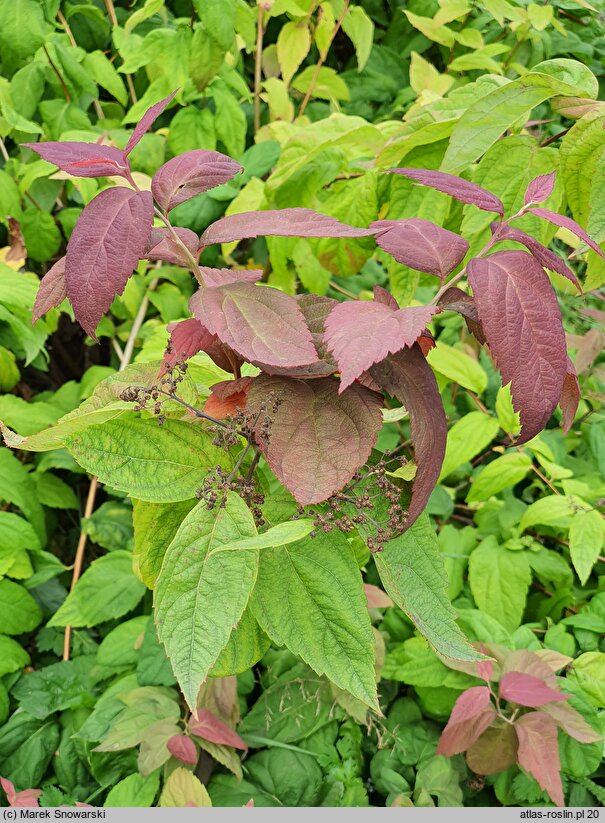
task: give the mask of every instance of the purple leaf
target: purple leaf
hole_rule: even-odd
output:
[[[147,250],[145,256],[147,260],[154,261],[159,260],[185,267],[189,267],[190,261],[182,246],[176,241],[168,228],[153,228],[150,235]],[[188,228],[175,227],[174,231],[196,261],[199,254],[198,248],[199,244],[198,236]]]
[[[129,165],[122,152],[114,147],[100,145],[96,143],[74,142],[44,142],[42,143],[28,143],[22,144],[34,151],[45,160],[55,165],[72,176],[93,178],[118,175],[123,176],[129,176]]]
[[[373,290],[374,302],[381,303],[391,308],[395,311],[399,310],[399,305],[395,298],[385,289],[380,286],[375,285]]]
[[[65,262],[66,258],[62,256],[49,270],[43,278],[40,283],[32,311],[32,325],[51,309],[59,305],[67,297],[65,278]]]
[[[144,134],[149,130],[155,121],[163,112],[175,96],[179,89],[175,89],[169,96],[150,107],[145,113],[133,131],[128,141],[123,153],[125,158],[139,142]]]
[[[295,299],[273,288],[258,286],[243,281],[218,287],[200,289],[190,300],[191,312],[218,338],[248,361],[265,363],[271,366],[302,366],[317,362],[318,357],[303,315]]]
[[[551,194],[554,187],[557,172],[553,171],[552,173],[538,176],[529,183],[525,193],[524,202],[525,206],[531,203],[539,203],[545,201]]]
[[[215,287],[226,285],[230,283],[242,282],[255,283],[260,280],[263,274],[263,270],[254,270],[250,269],[238,270],[224,269],[204,267],[200,267],[200,271],[203,281],[206,286]]]
[[[235,174],[242,171],[241,166],[229,157],[216,151],[200,150],[192,150],[173,158],[164,164],[155,174],[152,181],[152,192],[155,199],[164,211],[168,212],[180,203],[230,180]]]
[[[146,250],[153,219],[153,201],[150,193],[123,187],[114,187],[101,192],[84,209],[73,231],[68,244],[65,265],[65,275],[68,297],[73,306],[77,321],[91,337],[95,338],[95,329],[102,316],[109,308],[115,296],[121,294],[131,274]]]
[[[544,270],[530,254],[522,251],[500,251],[484,259],[475,258],[468,263],[467,270],[482,326],[495,362],[501,372],[503,386],[510,382],[514,409],[519,412],[522,428],[519,443],[526,442],[544,428],[558,402],[562,392],[567,360],[565,336],[556,295]]]
[[[362,237],[374,234],[374,230],[351,227],[332,217],[321,214],[311,209],[303,208],[289,208],[289,209],[248,212],[223,217],[206,229],[201,239],[202,246],[218,243],[227,243],[261,235],[272,236],[328,237]]]
[[[413,524],[425,507],[439,477],[444,456],[447,434],[447,422],[435,376],[422,353],[419,345],[415,344],[410,348],[403,349],[370,369],[370,376],[389,394],[396,397],[409,412],[411,433],[417,470],[413,485],[413,490],[408,512],[407,529]]]
[[[546,713],[539,711],[525,714],[515,721],[514,726],[518,739],[518,762],[521,767],[535,778],[541,788],[547,792],[554,803],[558,806],[564,806],[564,798],[560,772],[561,768],[559,753],[557,729],[555,721]]]
[[[419,183],[437,190],[449,195],[463,203],[474,205],[483,210],[504,214],[504,208],[500,199],[490,192],[477,185],[456,176],[437,171],[409,168],[396,168],[387,170],[391,173],[396,173],[402,175]]]
[[[581,396],[579,384],[575,368],[569,357],[567,357],[567,364],[563,387],[559,403],[563,417],[563,429],[566,434],[573,424]]]
[[[465,691],[457,698],[447,724],[440,737],[436,754],[450,756],[466,751],[496,719],[497,715],[495,708],[491,703],[490,692],[486,686],[475,686]]]
[[[161,375],[175,367],[177,363],[182,363],[202,351],[206,352],[219,367],[226,371],[233,371],[234,364],[239,361],[234,353],[229,352],[220,342],[216,336],[210,333],[206,327],[194,318],[173,323],[168,326],[170,337],[162,368],[160,372]]]
[[[432,315],[440,310],[435,306],[421,306],[394,310],[383,303],[366,301],[348,301],[336,305],[326,320],[324,340],[328,348],[334,355],[341,375],[340,389],[341,393],[374,364],[378,363],[406,346],[412,346],[431,319]]]
[[[262,375],[254,380],[248,395],[248,408],[254,410],[273,398],[279,402],[268,432],[263,427],[263,420],[259,419],[256,429],[256,436],[262,451],[273,472],[301,505],[309,505],[322,502],[345,486],[368,458],[382,426],[382,396],[356,384],[339,396],[337,381],[330,378],[308,381]]]
[[[522,672],[511,671],[504,674],[499,685],[499,696],[510,702],[529,707],[540,707],[548,703],[563,701],[569,699],[569,696],[553,689],[540,678],[530,674]]]
[[[570,280],[581,293],[582,288],[573,271],[561,260],[559,256],[543,245],[530,235],[520,230],[503,223],[491,223],[491,229],[495,240],[509,240],[520,243],[526,247],[534,256],[540,265],[558,273]]]
[[[427,220],[413,218],[398,221],[382,220],[373,222],[370,227],[376,230],[376,243],[398,261],[413,269],[435,275],[443,281],[448,274],[455,269],[465,256],[469,248],[468,242],[455,233],[442,228]]]
[[[528,209],[528,212],[533,214],[546,220],[552,224],[566,229],[570,231],[582,240],[604,259],[605,255],[599,247],[579,225],[574,220],[570,218],[551,211],[547,209],[537,207]]]
[[[472,296],[455,287],[451,287],[444,292],[437,304],[443,309],[454,311],[464,317],[469,331],[482,344],[486,343],[486,339],[479,318],[477,308]]]

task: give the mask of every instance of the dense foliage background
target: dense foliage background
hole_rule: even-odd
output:
[[[364,172],[399,165],[435,169],[443,165],[495,192],[512,213],[522,204],[525,187],[536,175],[558,172],[548,207],[571,214],[600,243],[605,242],[605,73],[605,14],[584,0],[558,0],[546,4],[515,0],[323,0],[151,0],[147,2],[0,0],[0,262],[0,420],[23,437],[45,429],[92,395],[98,384],[132,362],[130,374],[163,356],[169,322],[186,317],[194,281],[173,265],[142,264],[99,328],[100,345],[94,345],[74,322],[67,303],[30,324],[38,280],[62,253],[81,209],[112,180],[71,178],[20,144],[39,140],[106,140],[121,148],[145,109],[179,87],[175,101],[131,154],[139,186],[172,155],[195,148],[217,149],[240,161],[245,174],[174,209],[173,222],[200,233],[219,216],[255,209],[308,206],[359,227],[379,218],[424,217],[465,235],[475,253],[489,235],[489,215],[403,178]],[[190,797],[165,743],[187,721],[174,678],[155,637],[144,570],[138,569],[132,505],[121,493],[93,484],[64,448],[33,455],[1,447],[0,452],[0,774],[18,790],[41,789],[40,805],[87,803],[120,806],[207,804],[206,793]],[[494,366],[458,317],[436,317],[431,327],[440,344],[427,358],[437,375],[451,426],[445,465],[429,506],[448,573],[448,593],[468,638],[498,646],[501,656],[525,650],[559,662],[560,682],[592,729],[602,728],[605,705],[605,533],[600,511],[605,495],[603,261],[569,233],[526,215],[521,226],[567,257],[585,288],[580,298],[565,279],[554,273],[583,397],[571,432],[564,437],[555,416],[547,430],[522,447],[511,445],[519,424]],[[373,587],[380,581],[367,571],[368,592],[379,660],[379,694],[384,717],[375,717],[284,649],[268,648],[258,665],[234,678],[213,678],[203,698],[205,707],[241,737],[207,725],[191,732],[203,755],[196,769],[216,805],[421,805],[550,805],[549,796],[516,764],[487,777],[472,772],[462,757],[436,755],[437,741],[458,696],[480,680],[442,664],[399,609]],[[396,263],[369,239],[317,240],[278,237],[205,250],[202,262],[264,269],[264,280],[285,291],[368,297],[374,284],[387,286],[403,306],[427,301],[436,290],[432,279]],[[578,806],[603,804],[603,741],[582,743],[560,732],[561,767],[567,803]],[[407,420],[394,413],[380,438],[384,450],[407,436]],[[210,386],[222,374],[201,354],[193,361]],[[531,69],[552,76],[552,89],[532,87]],[[83,570],[67,609],[61,605]],[[559,81],[578,90],[562,95]],[[365,567],[365,547],[355,547]]]

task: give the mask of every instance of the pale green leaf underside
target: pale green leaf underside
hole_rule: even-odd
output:
[[[324,674],[337,685],[373,708],[378,708],[375,681],[373,636],[359,568],[353,552],[346,539],[337,531],[328,536],[320,535],[291,544],[267,549],[261,553],[258,579],[250,603],[252,611],[262,628],[276,644],[283,645],[299,656],[319,674]]]
[[[407,614],[434,649],[442,655],[456,660],[471,661],[485,659],[473,649],[454,621],[455,613],[446,594],[447,578],[437,539],[427,515],[423,514],[404,535],[388,543],[383,551],[373,555],[381,579],[386,591],[396,604]]]
[[[309,535],[314,526],[313,520],[298,520],[280,523],[270,528],[262,534],[223,545],[214,551],[226,551],[252,549],[262,549],[273,548],[299,541]]]

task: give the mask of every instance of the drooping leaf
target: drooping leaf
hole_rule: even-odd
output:
[[[68,297],[74,308],[76,319],[88,334],[94,338],[96,326],[103,315],[109,308],[115,296],[122,293],[127,281],[146,250],[153,217],[153,201],[150,193],[117,186],[103,191],[86,206],[79,219],[68,243],[65,264],[65,278]]]
[[[367,705],[377,709],[374,661],[374,642],[358,564],[351,548],[343,535],[336,531],[328,536],[319,535],[288,544],[278,545],[261,553],[258,578],[251,600],[251,608],[262,628],[276,644],[285,646],[304,660],[319,674],[323,674]]]
[[[567,357],[567,366],[561,396],[559,400],[559,404],[563,415],[563,429],[566,434],[571,429],[578,409],[580,398],[580,388],[575,368],[569,357]]]
[[[537,203],[545,201],[551,194],[554,187],[556,176],[556,171],[549,174],[540,175],[531,180],[527,187],[524,198],[524,204]]]
[[[65,445],[82,466],[101,481],[138,499],[151,502],[173,502],[192,498],[207,476],[209,468],[218,465],[230,465],[230,456],[212,444],[212,435],[190,423],[169,419],[160,427],[154,419],[109,420],[102,425],[91,426],[84,431],[65,437]]]
[[[538,677],[523,672],[509,671],[503,675],[499,685],[499,694],[505,700],[525,706],[534,707],[540,707],[548,703],[563,701],[569,699],[569,695],[562,693],[551,688]]]
[[[216,419],[224,419],[235,415],[239,409],[243,409],[246,407],[248,390],[253,378],[245,377],[216,384],[211,387],[212,392],[204,404],[204,412],[212,417]]]
[[[169,345],[165,354],[160,375],[173,368],[178,364],[186,361],[196,354],[202,351],[206,352],[218,366],[226,371],[233,371],[235,365],[239,360],[234,352],[231,357],[228,348],[223,346],[216,335],[210,333],[206,327],[198,320],[194,318],[176,322],[168,325],[170,336]]]
[[[417,470],[413,485],[412,497],[408,509],[407,527],[411,526],[423,510],[438,480],[444,458],[447,434],[447,423],[435,377],[417,344],[402,350],[370,368],[370,375],[385,391],[398,399],[409,412],[412,439]]]
[[[326,319],[324,341],[336,359],[341,375],[339,392],[341,393],[373,365],[382,361],[390,354],[394,354],[402,349],[413,345],[431,318],[439,309],[434,306],[420,306],[394,310],[383,302],[359,301],[347,301],[336,305]]]
[[[411,168],[393,168],[388,172],[402,175],[419,183],[449,195],[463,203],[474,205],[483,210],[504,214],[504,207],[500,199],[490,192],[475,184],[453,175],[431,170]]]
[[[230,158],[218,152],[199,149],[181,154],[166,162],[154,175],[151,188],[154,198],[166,213],[182,202],[230,180],[234,175],[242,170],[240,165]]]
[[[32,310],[32,324],[34,324],[45,314],[51,309],[60,305],[67,296],[65,276],[65,255],[55,263],[44,276],[41,281]]]
[[[187,735],[179,734],[170,738],[166,745],[170,754],[181,762],[190,765],[196,765],[198,760],[198,753],[194,742]]]
[[[447,576],[436,536],[427,515],[423,515],[406,533],[386,544],[384,551],[373,555],[384,589],[398,606],[403,609],[434,649],[446,657],[455,660],[476,661],[483,657],[470,645],[454,621],[455,614],[447,594]]]
[[[303,316],[294,298],[275,289],[258,286],[243,281],[222,286],[201,288],[191,299],[190,307],[195,317],[223,342],[247,360],[275,366],[304,366],[315,362],[319,359]]]
[[[450,756],[466,751],[492,723],[496,716],[496,711],[491,702],[490,690],[485,686],[476,686],[465,691],[457,699],[447,724],[441,735],[437,749],[437,754]]]
[[[167,97],[150,107],[145,113],[134,129],[128,141],[123,153],[125,158],[130,153],[139,142],[144,134],[149,130],[155,121],[167,107],[179,90],[177,89]]]
[[[570,280],[579,291],[583,291],[580,284],[572,270],[564,263],[559,256],[543,245],[529,234],[506,224],[495,223],[491,225],[493,236],[499,240],[511,240],[523,244],[532,254],[540,265],[558,273]]]
[[[201,266],[200,273],[203,281],[206,286],[215,287],[227,285],[230,283],[244,282],[255,283],[261,279],[263,273],[262,270],[248,269],[239,270],[212,268]]]
[[[518,759],[519,765],[534,777],[542,789],[546,791],[557,806],[564,806],[564,800],[560,772],[561,767],[559,753],[556,722],[550,716],[543,712],[532,712],[522,716],[515,721],[514,726],[519,742],[518,751]]]
[[[545,272],[529,253],[518,251],[501,251],[482,259],[476,258],[468,263],[468,274],[483,329],[496,364],[501,372],[503,385],[510,382],[514,408],[519,411],[522,429],[519,443],[526,442],[544,428],[558,402],[562,392],[567,360],[564,330],[556,296]]]
[[[96,143],[74,142],[44,142],[42,143],[28,143],[22,144],[33,150],[41,157],[71,175],[77,177],[102,177],[119,175],[126,176],[129,171],[128,163],[123,154],[118,148],[100,145]]]
[[[276,475],[302,506],[321,502],[345,486],[368,458],[382,424],[381,407],[383,398],[360,385],[352,385],[344,394],[339,394],[337,380],[329,379],[304,381],[262,375],[256,378],[249,391],[248,409],[261,408],[263,403],[276,401],[276,412],[272,414],[269,433],[264,432],[261,418],[256,427],[257,439],[265,457]]]
[[[288,209],[244,212],[223,217],[211,225],[201,237],[201,244],[204,246],[216,243],[227,243],[261,235],[274,236],[329,237],[363,237],[373,235],[375,230],[351,227],[334,218],[306,208],[290,208]]]
[[[546,220],[556,226],[564,228],[570,231],[582,240],[603,258],[605,254],[576,221],[568,217],[544,208],[535,207],[527,210],[531,213]]]
[[[184,520],[166,552],[154,593],[155,617],[159,637],[165,648],[188,705],[195,712],[199,688],[228,642],[232,629],[241,617],[255,582],[258,565],[258,549],[221,551],[221,546],[257,534],[251,512],[238,496],[229,491],[224,506],[210,511],[203,502],[197,505]]]
[[[201,709],[189,724],[189,731],[193,735],[217,744],[230,746],[237,749],[247,750],[248,746],[234,730],[207,709]]]
[[[184,245],[192,257],[197,261],[199,240],[195,233],[189,229],[178,227],[173,229],[183,245],[179,244],[175,239],[171,231],[167,228],[153,228],[151,231],[145,256],[148,261],[163,261],[188,268],[191,264],[190,258],[182,247]]]
[[[381,220],[373,222],[370,227],[376,231],[376,243],[399,262],[413,269],[435,275],[442,280],[459,265],[469,249],[468,242],[458,235],[427,220],[412,218],[404,220]]]
[[[438,304],[441,308],[455,311],[464,317],[468,329],[482,345],[486,340],[479,318],[477,308],[472,296],[455,287],[451,287],[446,290],[439,300]]]

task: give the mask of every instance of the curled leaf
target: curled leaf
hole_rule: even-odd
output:
[[[175,226],[174,231],[181,242],[177,242],[169,228],[153,228],[150,233],[147,250],[145,256],[147,260],[154,261],[159,260],[189,268],[190,260],[181,243],[185,246],[193,258],[197,260],[199,253],[198,247],[199,243],[197,235],[188,229]]]
[[[497,240],[509,240],[520,243],[526,247],[532,254],[539,264],[547,268],[560,274],[569,280],[581,292],[582,288],[573,271],[562,261],[560,257],[542,244],[530,235],[520,230],[514,228],[506,224],[492,223],[491,226],[492,233]]]
[[[201,351],[206,352],[218,366],[226,371],[233,371],[234,365],[237,361],[236,355],[223,346],[216,336],[210,333],[206,327],[194,318],[184,320],[169,325],[170,340],[164,359],[160,375],[175,367],[177,363],[182,363]]]
[[[475,184],[453,175],[438,171],[412,168],[392,168],[388,172],[402,175],[419,183],[449,195],[463,203],[474,205],[483,210],[504,214],[504,208],[500,199],[490,192]]]
[[[65,255],[55,263],[44,276],[41,280],[32,311],[32,324],[34,324],[45,314],[51,309],[60,305],[67,296],[65,277]]]
[[[117,148],[109,146],[103,146],[96,143],[52,141],[40,143],[28,143],[22,144],[33,150],[43,159],[55,165],[72,176],[93,178],[119,175],[126,176],[129,172],[129,166],[122,152]]]
[[[580,388],[575,368],[569,357],[567,357],[567,366],[561,396],[559,400],[559,404],[563,415],[563,430],[567,433],[573,424],[580,400]]]
[[[582,240],[600,256],[605,258],[605,253],[603,253],[599,247],[577,222],[570,218],[547,209],[537,207],[528,209],[529,212],[546,220],[556,226],[564,228],[570,231]]]
[[[230,283],[244,282],[255,283],[261,279],[263,273],[262,270],[255,270],[249,269],[237,270],[202,267],[200,269],[200,274],[206,286],[216,287],[226,285]]]
[[[194,742],[186,735],[173,735],[167,742],[166,746],[171,755],[183,763],[190,765],[195,765],[198,760],[198,753]]]

